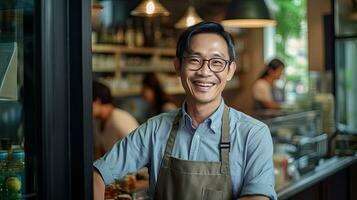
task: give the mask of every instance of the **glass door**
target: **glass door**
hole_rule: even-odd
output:
[[[34,47],[33,43],[34,39],[33,27],[34,15],[34,0],[22,1],[8,1],[1,1],[0,6],[0,131],[0,199],[8,199],[31,198],[36,197],[37,185],[37,174],[36,165],[37,161],[36,152],[28,147],[28,141],[35,145],[29,136],[35,131],[36,115],[32,110],[33,108],[25,105],[34,101],[33,95],[27,95],[32,93],[35,82],[30,79],[34,78],[31,73],[34,65],[33,62]],[[32,116],[30,119],[25,116]]]
[[[337,108],[337,115],[338,129],[344,132],[357,134],[357,81],[356,77],[357,71],[357,37],[353,38],[337,39],[336,42],[336,94],[337,100],[336,104]]]
[[[43,1],[27,0],[0,0],[0,195],[0,199],[37,199],[41,200],[86,199],[92,199],[92,161],[91,80],[91,55],[90,0],[70,1],[47,0]]]

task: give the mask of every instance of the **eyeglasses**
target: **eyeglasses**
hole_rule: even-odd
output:
[[[188,57],[183,57],[186,67],[187,68],[190,70],[197,71],[201,69],[204,64],[204,60],[208,62],[208,66],[211,71],[215,73],[218,73],[224,71],[225,67],[233,61],[223,59],[221,58],[217,58],[203,59],[202,57],[196,56],[186,56]]]

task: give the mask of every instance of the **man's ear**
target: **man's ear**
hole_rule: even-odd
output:
[[[180,59],[176,57],[174,60],[174,65],[177,76],[180,76],[181,72],[181,64]]]
[[[235,62],[231,62],[231,64],[229,66],[228,70],[227,81],[230,81],[233,77],[236,70],[236,63]]]

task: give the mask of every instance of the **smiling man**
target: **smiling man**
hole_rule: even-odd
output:
[[[274,189],[274,169],[272,159],[273,148],[271,136],[268,127],[264,124],[232,108],[226,106],[222,97],[222,93],[227,81],[231,80],[236,69],[234,44],[232,38],[219,24],[212,22],[202,22],[189,28],[182,33],[177,44],[176,58],[174,62],[176,72],[180,76],[186,95],[185,101],[180,109],[169,113],[164,113],[150,119],[122,140],[114,145],[112,150],[94,163],[94,199],[104,199],[104,192],[105,184],[109,184],[131,172],[146,166],[149,168],[150,178],[150,194],[152,199],[159,200],[185,200],[212,199],[216,200],[245,199],[260,200],[277,198]]]

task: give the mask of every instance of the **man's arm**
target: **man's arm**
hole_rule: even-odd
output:
[[[93,170],[93,199],[96,200],[104,200],[105,194],[105,185],[103,180],[101,176],[97,171],[98,170]]]
[[[269,200],[269,198],[264,196],[244,196],[246,197],[242,197],[237,200]]]
[[[265,200],[269,198],[273,200],[277,199],[275,190],[274,189],[274,168],[272,156],[273,156],[273,143],[269,129],[266,125],[260,126],[256,126],[250,130],[249,138],[247,141],[247,153],[246,168],[244,172],[244,183],[241,194],[243,200],[258,199],[266,199]]]

